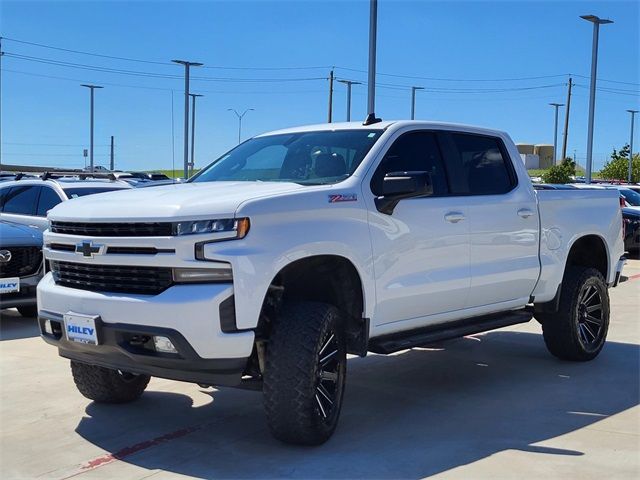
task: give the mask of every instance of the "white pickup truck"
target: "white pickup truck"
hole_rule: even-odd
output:
[[[237,386],[262,390],[269,427],[276,438],[289,443],[318,444],[330,438],[336,426],[344,393],[347,354],[388,353],[537,319],[549,352],[562,359],[581,361],[594,359],[603,347],[610,319],[608,288],[617,284],[624,262],[621,212],[617,191],[535,191],[511,138],[502,132],[467,126],[400,120],[364,125],[353,123],[323,125],[289,129],[257,136],[231,150],[184,184],[111,193],[63,202],[50,212],[44,247],[49,272],[38,285],[39,322],[43,338],[69,360],[79,392],[96,402],[126,402],[140,397],[152,376],[197,383],[206,386]]]

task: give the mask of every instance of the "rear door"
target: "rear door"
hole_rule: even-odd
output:
[[[370,204],[369,215],[377,300],[377,307],[371,319],[373,326],[380,330],[391,331],[412,328],[430,323],[426,317],[461,309],[465,305],[470,283],[469,268],[469,245],[466,198],[449,198],[450,188],[441,153],[435,133],[428,131],[412,131],[396,136],[370,180],[362,188],[372,194],[371,199],[380,194],[382,179],[387,173],[402,171],[428,171],[433,178],[434,194],[428,197],[409,199],[400,201],[391,215],[378,212],[372,200]]]
[[[444,132],[439,137],[446,153],[447,165],[452,172],[454,194],[466,196],[468,204],[468,221],[470,240],[470,265],[471,283],[466,308],[480,307],[519,300],[526,303],[537,281],[540,269],[538,250],[539,220],[535,196],[530,184],[518,184],[517,176],[502,138],[468,133]]]

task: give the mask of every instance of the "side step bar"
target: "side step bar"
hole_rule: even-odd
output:
[[[375,353],[387,354],[410,348],[417,347],[446,340],[483,332],[516,324],[525,323],[532,319],[533,315],[530,309],[518,310],[460,320],[391,334],[373,338],[369,340],[368,350]]]

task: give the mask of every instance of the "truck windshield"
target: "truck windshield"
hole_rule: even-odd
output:
[[[264,181],[293,182],[304,185],[312,185],[336,183],[350,176],[355,170],[381,134],[383,130],[373,130],[355,129],[353,130],[319,131],[272,135],[253,138],[241,144],[215,161],[190,180],[195,182],[230,181]]]

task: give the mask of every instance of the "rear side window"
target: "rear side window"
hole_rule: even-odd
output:
[[[9,188],[3,188],[5,189],[0,189],[0,211],[3,211],[4,203],[5,203],[5,199],[9,190]]]
[[[24,186],[19,186],[11,187],[4,200],[3,213],[9,213],[27,215],[34,215],[36,210],[36,205],[39,193],[41,187],[31,186],[26,185]]]
[[[58,194],[51,188],[47,187],[42,187],[42,188],[38,202],[38,205],[36,215],[39,216],[47,216],[47,211],[51,209],[62,201]]]
[[[441,154],[434,133],[417,131],[401,135],[393,144],[385,155],[373,176],[371,184],[372,192],[377,195],[382,195],[382,183],[385,175],[392,172],[425,171],[431,173],[434,191],[432,196],[445,195],[449,192],[448,185]]]
[[[516,184],[515,174],[499,138],[461,133],[443,133],[443,140],[447,154],[447,163],[456,180],[452,186],[453,194],[472,195],[482,195],[503,194],[512,190]]]

